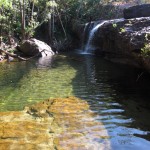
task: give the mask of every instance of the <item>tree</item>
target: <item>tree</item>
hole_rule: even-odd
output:
[[[33,36],[35,29],[36,28],[46,20],[48,19],[48,14],[51,13],[52,13],[52,11],[49,7],[55,4],[56,6],[56,3],[51,3],[51,1],[47,0],[0,0],[0,36],[3,37],[6,35],[11,34],[16,34],[17,32],[17,36],[20,37],[21,40],[24,40],[29,38]]]

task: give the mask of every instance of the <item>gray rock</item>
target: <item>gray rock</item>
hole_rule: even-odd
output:
[[[124,9],[123,14],[124,14],[124,18],[127,19],[141,17],[149,17],[150,15],[150,4],[144,4],[142,5],[138,5],[134,6]]]
[[[146,45],[150,43],[150,17],[140,17],[142,18],[124,19],[119,19],[109,20],[105,21],[105,23],[97,29],[90,43],[92,44],[93,51],[91,52],[95,52],[96,55],[101,55],[107,59],[114,62],[127,64],[130,65],[137,67],[144,68],[148,71],[150,72],[150,58],[145,58],[141,53],[141,49],[143,49]],[[78,34],[79,32],[77,33],[81,42],[82,38],[83,38],[82,33],[84,32],[80,32],[82,34]],[[89,37],[91,30],[86,30],[86,31],[85,36],[88,35]],[[98,22],[95,22],[96,26],[98,24],[99,26]],[[85,44],[84,42],[85,46],[87,42],[87,39]]]
[[[54,53],[51,48],[50,46],[43,42],[36,39],[29,39],[31,40],[27,40],[22,43],[19,48],[20,50],[21,51],[25,54],[29,56],[33,56],[38,55],[36,56],[42,57],[54,55]]]
[[[0,54],[0,62],[1,62],[6,58],[4,56]]]

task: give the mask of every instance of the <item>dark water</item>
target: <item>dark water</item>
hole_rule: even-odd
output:
[[[140,70],[127,66],[115,64],[104,60],[101,58],[88,55],[76,55],[78,54],[70,55],[69,54],[65,56],[58,56],[51,59],[43,60],[33,60],[29,62],[14,62],[10,64],[0,64],[0,111],[22,110],[25,106],[50,97],[58,97],[75,96],[86,100],[89,104],[91,109],[95,114],[94,119],[104,124],[105,128],[109,135],[110,147],[109,149],[116,150],[150,150],[150,77],[146,73]],[[100,143],[103,141],[92,138],[94,142]],[[99,148],[94,147],[93,150],[99,150]]]

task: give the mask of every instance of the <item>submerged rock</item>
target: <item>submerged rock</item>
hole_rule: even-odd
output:
[[[59,150],[63,149],[67,150],[78,149],[110,149],[110,144],[108,138],[109,138],[108,134],[106,130],[101,122],[97,122],[94,118],[95,114],[90,110],[89,111],[89,106],[87,102],[77,98],[73,97],[65,98],[49,99],[29,107],[26,107],[24,111],[18,112],[0,112],[0,142],[1,150],[16,150],[20,149],[24,150],[33,149],[50,150],[54,150],[58,149]],[[102,142],[97,142],[102,138]],[[99,140],[94,140],[98,138]]]
[[[36,118],[31,115],[27,114],[24,110],[23,112],[12,112],[0,113],[1,117],[0,118],[0,142],[1,150],[8,150],[12,149],[13,150],[20,149],[24,150],[24,149],[28,150],[29,149],[54,149],[54,146],[53,141],[56,134],[59,129],[59,127],[57,127],[57,131],[55,133],[51,134],[49,134],[51,125],[53,122],[53,117],[45,118]]]
[[[124,9],[123,14],[124,14],[124,18],[127,19],[133,18],[144,17],[149,17],[150,15],[150,4],[141,4],[143,5],[138,5],[134,6]]]
[[[20,45],[19,50],[21,51],[26,55],[30,56],[34,56],[36,55],[41,57],[54,55],[54,53],[51,48],[50,46],[43,42],[36,39],[30,39],[25,41]]]

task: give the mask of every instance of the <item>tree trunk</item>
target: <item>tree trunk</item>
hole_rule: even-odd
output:
[[[20,5],[20,9],[21,21],[21,26],[22,40],[21,38],[22,41],[25,40],[25,0],[23,0],[23,3],[22,0],[20,0],[19,5]]]
[[[33,19],[34,7],[34,2],[32,2],[32,6],[31,15],[31,22]]]
[[[14,58],[18,58],[20,60],[26,61],[27,59],[22,57],[15,54],[12,54],[1,49],[0,48],[0,52],[5,54]]]
[[[48,24],[48,28],[49,34],[48,32],[49,37],[48,35],[49,39],[49,45],[51,45],[52,38],[51,25],[51,17],[49,15]]]
[[[4,50],[0,49],[0,52],[5,54],[11,57],[16,58],[23,61],[27,61],[36,57],[41,53],[44,51],[47,51],[45,49],[40,52],[29,58],[25,58],[15,54],[10,53]]]

